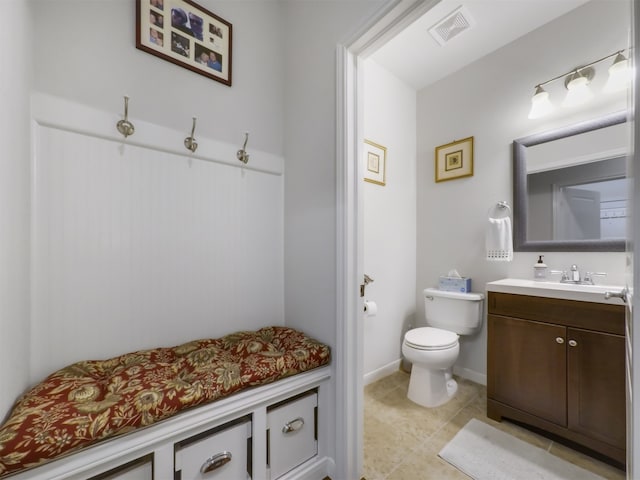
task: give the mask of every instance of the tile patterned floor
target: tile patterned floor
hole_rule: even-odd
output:
[[[622,471],[508,422],[496,422],[486,417],[486,387],[458,378],[458,391],[454,399],[440,407],[429,409],[418,406],[406,398],[409,374],[399,371],[365,387],[364,398],[365,417],[364,422],[364,477],[368,480],[432,480],[468,479],[470,478],[438,457],[438,453],[472,417],[483,421],[579,466],[612,480],[622,480],[626,477]]]

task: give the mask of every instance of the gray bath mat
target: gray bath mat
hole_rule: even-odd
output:
[[[516,438],[476,419],[471,419],[440,452],[439,456],[449,463],[476,480],[604,480],[603,478],[557,457],[544,450]]]

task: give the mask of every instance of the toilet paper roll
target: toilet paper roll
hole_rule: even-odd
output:
[[[374,316],[377,314],[377,310],[378,308],[376,303],[372,301],[365,301],[364,304],[364,310],[366,315],[369,316]]]

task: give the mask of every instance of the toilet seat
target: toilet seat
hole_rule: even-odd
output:
[[[410,330],[405,335],[404,341],[406,345],[417,350],[442,350],[451,348],[458,344],[459,335],[453,332],[433,327],[422,327]]]

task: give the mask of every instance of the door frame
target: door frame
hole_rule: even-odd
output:
[[[363,190],[361,186],[363,171],[360,161],[364,137],[363,130],[363,86],[362,82],[363,60],[386,42],[437,4],[441,0],[395,0],[390,2],[352,40],[337,46],[337,81],[336,86],[337,128],[336,132],[337,222],[336,235],[337,265],[336,400],[336,445],[335,456],[336,466],[335,477],[348,480],[360,478],[363,464],[363,300],[359,294],[363,276]]]
[[[632,294],[628,296],[627,325],[627,332],[630,337],[626,341],[628,394],[627,399],[627,479],[633,479],[640,475],[640,448],[634,448],[640,444],[640,396],[637,392],[640,388],[640,361],[636,360],[633,353],[640,358],[640,327],[633,328],[634,310],[640,313],[640,295],[634,293],[640,286],[640,262],[635,259],[635,245],[640,238],[640,208],[631,208],[632,222],[632,238],[627,241],[626,249],[627,257],[627,287],[631,288]],[[640,122],[635,118],[640,109],[640,82],[638,78],[638,65],[640,65],[640,10],[635,1],[631,1],[631,15],[632,19],[630,36],[632,47],[633,64],[635,68],[631,98],[631,104],[633,109],[630,119],[632,126],[632,146],[631,173],[633,177],[632,195],[629,199],[630,208],[634,205],[640,194]],[[635,388],[636,394],[632,395]]]

